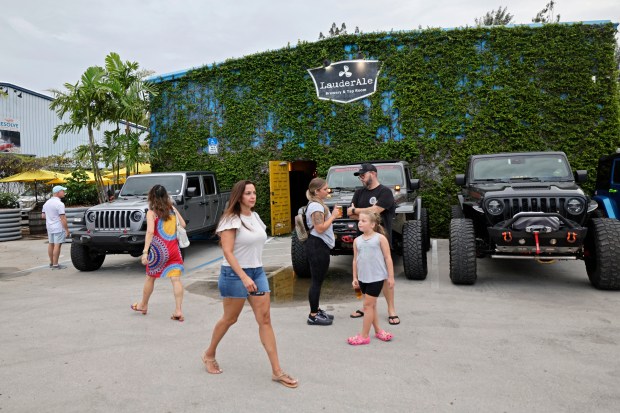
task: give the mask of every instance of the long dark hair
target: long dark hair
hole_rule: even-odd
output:
[[[252,181],[248,180],[241,180],[236,183],[233,187],[230,195],[229,202],[228,206],[220,218],[220,222],[233,216],[240,217],[241,211],[241,201],[247,185],[253,185],[256,189],[256,185]],[[254,207],[250,209],[254,212]],[[245,225],[242,220],[242,224]]]
[[[155,213],[157,217],[165,221],[166,221],[171,217],[170,213],[172,209],[172,201],[165,187],[156,183],[149,191],[148,196],[149,208]]]

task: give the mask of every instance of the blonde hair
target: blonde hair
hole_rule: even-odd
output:
[[[327,184],[327,181],[324,179],[318,177],[311,180],[309,184],[308,190],[306,192],[306,198],[311,202],[316,202],[320,204],[324,207],[324,212],[326,216],[329,210],[321,198],[316,195],[316,192]]]
[[[373,224],[373,230],[385,236],[386,236],[386,233],[384,228],[381,224],[381,215],[374,212],[366,211],[362,211],[358,214],[360,215],[364,215],[368,217]]]

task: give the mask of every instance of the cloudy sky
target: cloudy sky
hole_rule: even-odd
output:
[[[290,43],[293,47],[299,41],[317,41],[319,32],[327,33],[333,22],[346,24],[351,33],[357,25],[362,32],[416,29],[420,26],[449,28],[475,24],[474,19],[501,6],[507,6],[515,24],[528,23],[549,0],[316,0],[312,1],[282,0],[109,0],[102,1],[76,0],[14,0],[5,2],[0,9],[0,37],[2,48],[0,55],[0,82],[10,83],[48,95],[51,88],[61,89],[66,82],[75,83],[88,66],[103,65],[105,56],[112,51],[118,52],[123,60],[137,61],[141,67],[162,74],[188,69],[268,50],[280,49]],[[556,0],[555,12],[565,22],[600,20],[620,21],[620,2],[616,0]]]

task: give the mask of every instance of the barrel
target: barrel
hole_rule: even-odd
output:
[[[21,227],[21,209],[0,209],[0,242],[20,239],[22,238]]]
[[[47,232],[45,220],[42,216],[42,211],[35,211],[33,210],[28,213],[29,226],[29,230],[31,235],[45,234]]]

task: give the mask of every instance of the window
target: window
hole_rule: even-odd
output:
[[[211,195],[216,193],[215,185],[214,176],[203,176],[203,184],[206,196],[207,195]]]
[[[190,188],[195,188],[195,196],[200,196],[202,195],[199,177],[188,177],[187,180],[187,190],[192,189]]]

